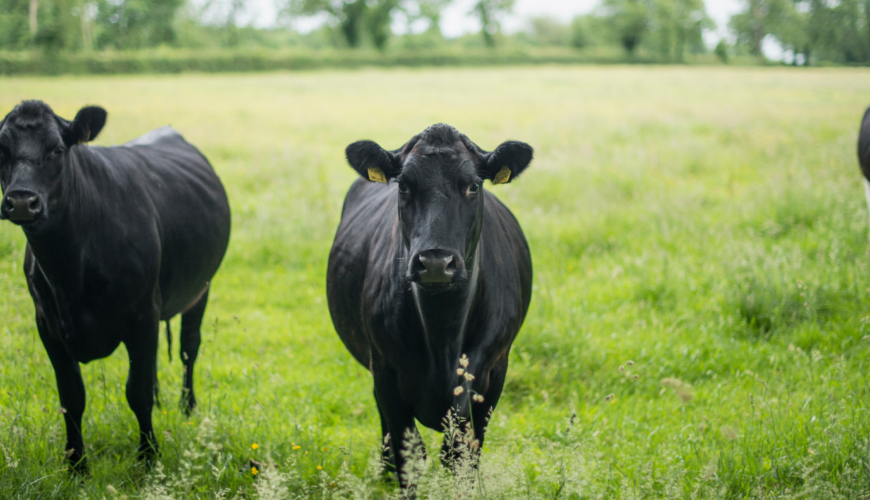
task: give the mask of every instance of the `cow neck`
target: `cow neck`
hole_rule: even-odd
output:
[[[437,371],[443,368],[450,370],[454,369],[464,344],[470,312],[479,292],[480,271],[480,257],[483,253],[479,243],[471,260],[471,270],[467,286],[447,292],[427,293],[416,284],[412,284],[412,293],[417,316],[422,326],[428,352],[429,366]]]
[[[87,146],[74,146],[65,159],[64,170],[56,190],[56,199],[50,213],[50,219],[35,233],[25,232],[29,245],[38,265],[52,286],[77,283],[80,279],[81,256],[91,224],[97,223],[95,203],[97,199],[83,165],[82,156],[87,156],[89,161],[94,161]]]

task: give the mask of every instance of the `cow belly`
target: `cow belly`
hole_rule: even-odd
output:
[[[85,363],[111,355],[117,348],[126,332],[123,323],[116,318],[105,315],[90,309],[71,311],[70,324],[57,322],[61,331],[55,337],[60,339],[69,354],[78,362]]]
[[[229,230],[221,227],[213,227],[187,238],[176,237],[163,245],[164,250],[161,265],[160,291],[162,300],[161,319],[168,319],[191,308],[203,296],[219,267],[227,247]]]
[[[400,392],[403,399],[413,407],[415,418],[426,427],[442,433],[444,425],[444,419],[453,406],[455,400],[453,392],[457,384],[455,377],[449,375],[455,375],[451,370],[445,372],[443,377],[427,376],[414,376],[410,373],[405,373],[400,382]]]

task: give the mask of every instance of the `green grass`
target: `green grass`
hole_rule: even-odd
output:
[[[123,352],[82,367],[89,396],[84,433],[93,474],[83,481],[68,478],[62,456],[63,430],[51,367],[36,334],[32,306],[21,270],[25,238],[11,223],[0,224],[0,439],[0,496],[28,498],[160,497],[209,498],[221,495],[268,498],[267,490],[321,498],[376,498],[398,494],[394,485],[378,481],[368,464],[380,436],[370,376],[345,350],[332,327],[325,301],[325,263],[352,173],[342,157],[346,144],[367,137],[393,149],[434,122],[451,123],[487,150],[510,138],[533,144],[537,159],[518,182],[491,188],[516,214],[530,243],[535,271],[532,307],[513,349],[505,391],[491,424],[483,456],[482,488],[431,465],[421,485],[428,498],[457,498],[457,492],[487,498],[866,498],[870,491],[870,362],[870,287],[867,214],[855,152],[858,123],[869,100],[870,71],[860,69],[564,67],[376,70],[207,76],[19,78],[0,79],[0,111],[5,112],[23,98],[42,98],[69,119],[82,104],[101,103],[111,114],[97,144],[116,144],[169,122],[209,157],[229,190],[234,219],[232,245],[213,286],[197,373],[198,412],[189,420],[175,407],[183,372],[177,356],[169,364],[162,344],[159,368],[164,407],[155,411],[164,479],[149,475],[135,460],[137,425],[122,393],[128,363]],[[248,460],[291,465],[252,476]],[[425,430],[423,440],[436,451],[439,435]]]

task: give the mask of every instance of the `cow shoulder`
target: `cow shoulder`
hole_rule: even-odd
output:
[[[486,192],[484,226],[482,233],[483,266],[489,299],[494,302],[491,306],[495,308],[507,308],[516,312],[520,319],[524,317],[531,298],[532,274],[532,264],[529,246],[519,223],[511,211],[492,193]]]

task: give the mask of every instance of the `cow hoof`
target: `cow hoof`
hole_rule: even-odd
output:
[[[383,484],[389,484],[398,482],[398,475],[396,467],[394,463],[385,459],[383,462],[383,467],[381,471],[380,479]]]
[[[68,458],[69,466],[68,470],[71,475],[77,476],[81,477],[89,475],[89,469],[86,457],[79,455],[73,455]]]
[[[156,444],[148,443],[141,443],[137,448],[137,457],[139,461],[143,462],[149,468],[152,466],[156,458],[159,454],[158,448]]]
[[[192,412],[196,409],[197,405],[195,397],[192,391],[183,390],[179,403],[180,408],[184,412],[186,416],[190,416]]]

